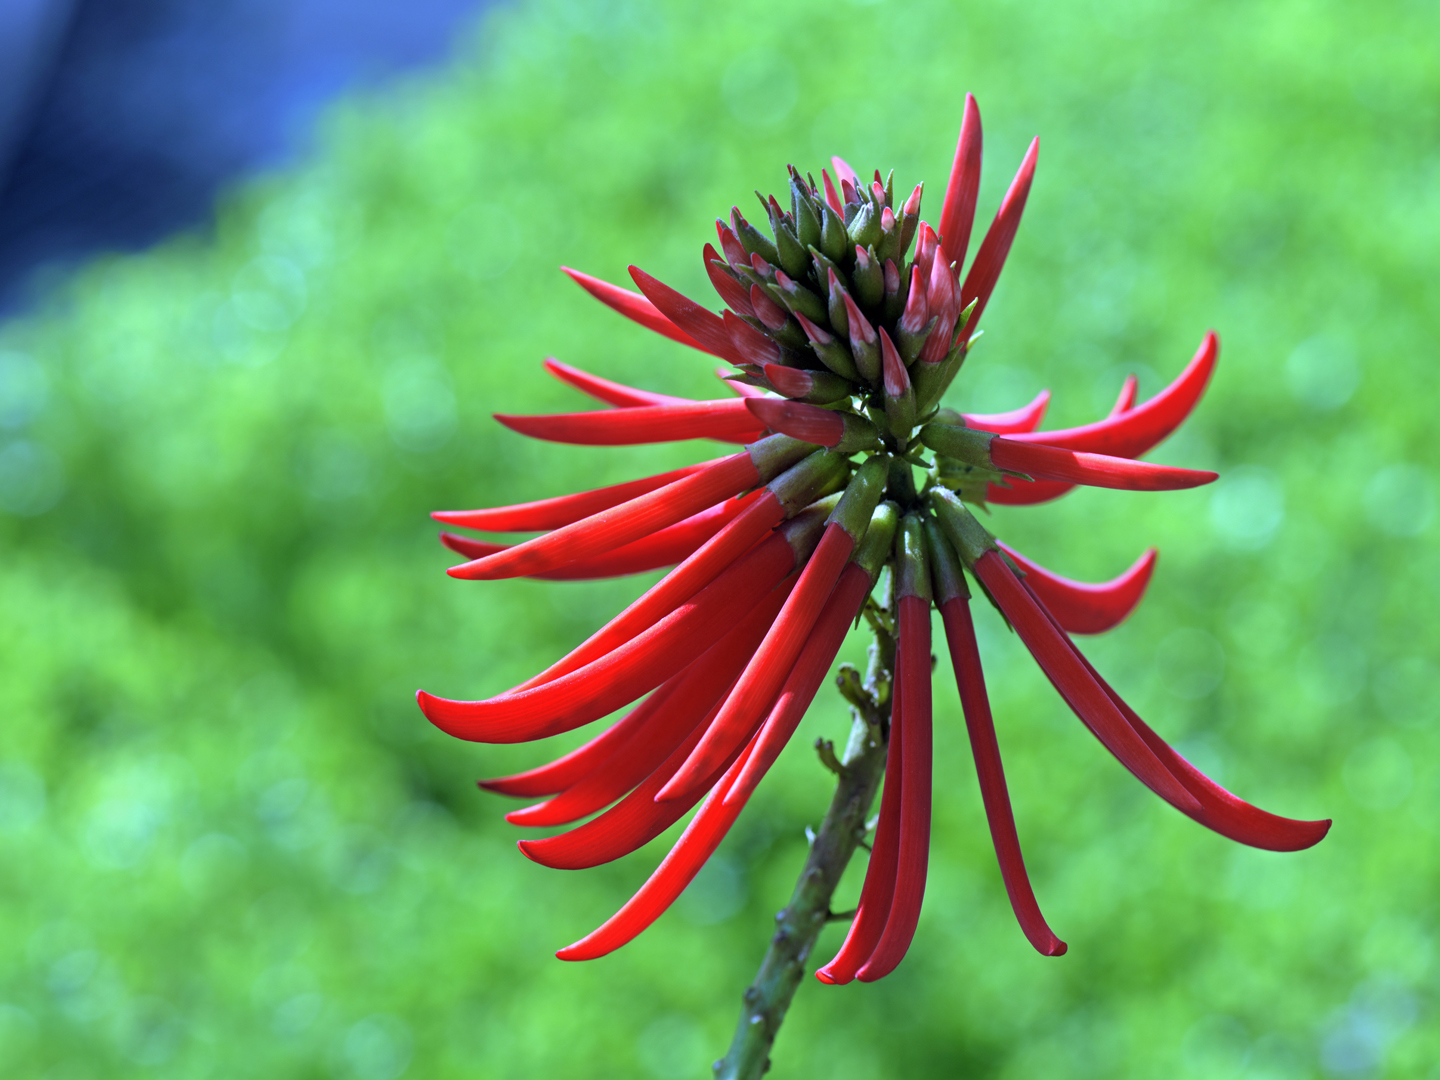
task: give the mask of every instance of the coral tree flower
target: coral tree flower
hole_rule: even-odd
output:
[[[773,196],[761,203],[768,234],[734,208],[704,252],[704,268],[726,308],[718,314],[632,266],[637,293],[567,269],[590,294],[639,324],[734,366],[718,372],[739,396],[695,402],[625,386],[549,359],[549,372],[611,408],[548,416],[496,416],[530,437],[590,446],[702,438],[740,444],[740,450],[685,468],[605,488],[495,509],[435,513],[444,524],[491,533],[540,531],[541,536],[508,546],[444,532],[442,542],[467,559],[449,571],[455,578],[597,578],[674,566],[654,587],[546,671],[487,701],[456,701],[419,693],[420,708],[440,729],[466,740],[507,744],[549,737],[630,710],[577,749],[524,773],[481,782],[487,790],[538,801],[507,816],[516,825],[575,827],[519,846],[531,860],[563,870],[595,866],[634,851],[703,803],[656,872],[610,920],[557,955],[574,960],[599,957],[630,941],[669,907],[714,851],[802,719],[852,624],[867,612],[896,635],[888,747],[881,808],[858,911],[838,955],[817,974],[826,983],[879,979],[897,967],[913,939],[924,896],[931,819],[931,606],[939,609],[1001,875],[1023,933],[1040,953],[1057,956],[1067,948],[1047,926],[1025,871],[969,611],[969,577],[1002,612],[1067,704],[1107,750],[1163,800],[1223,836],[1260,848],[1297,851],[1321,840],[1330,823],[1280,818],[1247,804],[1204,776],[1164,742],[1091,667],[1070,636],[1102,632],[1123,620],[1141,599],[1155,565],[1153,548],[1117,579],[1095,586],[1061,578],[990,536],[966,505],[1043,503],[1081,485],[1157,492],[1206,484],[1216,475],[1138,460],[1180,425],[1198,403],[1215,365],[1219,341],[1211,332],[1173,384],[1139,405],[1132,377],[1109,416],[1079,428],[1039,431],[1049,394],[1007,414],[962,414],[938,405],[968,356],[1026,204],[1039,148],[1033,142],[964,274],[979,182],[982,127],[969,96],[937,231],[920,218],[921,188],[897,201],[891,177],[864,180],[837,157],[818,183],[790,168],[788,211]]]

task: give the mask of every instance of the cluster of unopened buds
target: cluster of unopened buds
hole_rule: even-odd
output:
[[[507,816],[521,826],[583,825],[519,846],[533,861],[563,870],[595,866],[636,850],[706,801],[640,892],[597,930],[557,954],[564,959],[597,958],[634,938],[676,899],[717,846],[798,725],[856,619],[865,618],[896,642],[893,672],[872,670],[864,692],[884,697],[889,716],[869,736],[888,745],[883,794],[859,907],[840,952],[818,975],[828,983],[881,978],[902,960],[917,928],[927,871],[932,793],[931,606],[940,610],[994,845],[1015,915],[1034,948],[1050,956],[1066,950],[1042,917],[1023,865],[969,611],[967,575],[1002,613],[1083,725],[1140,781],[1181,812],[1230,839],[1270,850],[1299,850],[1319,841],[1330,823],[1280,818],[1245,803],[1196,770],[1139,718],[1086,661],[1069,636],[1108,630],[1136,606],[1154,569],[1153,548],[1116,580],[1094,586],[1060,578],[992,538],[966,505],[1043,503],[1079,485],[1138,490],[1189,489],[1216,475],[1136,460],[1177,428],[1199,401],[1217,360],[1213,333],[1170,386],[1138,406],[1132,376],[1108,417],[1083,427],[1039,432],[1049,393],[1008,414],[962,414],[938,405],[975,343],[979,321],[1009,250],[1030,188],[1039,143],[1032,144],[968,270],[962,277],[979,184],[982,129],[970,97],[937,231],[920,219],[921,187],[897,205],[891,177],[865,181],[837,157],[820,182],[789,169],[789,208],[762,196],[769,236],[735,210],[704,252],[705,270],[728,309],[716,314],[632,266],[638,294],[568,270],[587,291],[636,322],[734,365],[722,374],[739,397],[697,402],[635,389],[547,360],[550,373],[614,408],[560,415],[496,417],[526,436],[588,446],[705,438],[744,444],[738,453],[611,487],[497,509],[436,513],[441,522],[486,532],[545,531],[511,547],[444,533],[443,542],[469,560],[449,570],[453,577],[579,579],[675,568],[589,639],[540,674],[484,702],[418,696],[427,718],[463,740],[512,744],[566,733],[639,701],[617,722],[559,760],[481,785],[494,792],[543,800]]]

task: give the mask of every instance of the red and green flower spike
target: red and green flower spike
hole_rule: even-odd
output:
[[[738,397],[700,403],[623,384],[550,359],[549,373],[607,406],[594,411],[499,419],[526,436],[593,446],[707,438],[746,444],[742,452],[624,484],[495,509],[436,514],[446,524],[492,532],[550,530],[513,546],[443,533],[444,544],[468,557],[454,577],[576,579],[676,566],[591,638],[524,683],[480,701],[418,696],[434,724],[459,738],[503,744],[549,737],[631,707],[611,728],[553,762],[483,783],[491,791],[546,801],[509,815],[516,824],[564,824],[598,812],[597,817],[558,836],[521,845],[537,863],[575,869],[618,858],[654,838],[709,792],[703,806],[653,877],[610,921],[558,955],[571,960],[601,955],[633,938],[676,898],[718,844],[799,723],[886,564],[893,570],[874,616],[879,659],[895,646],[894,676],[880,659],[865,683],[852,673],[841,688],[862,716],[851,741],[873,793],[884,753],[885,792],[857,916],[822,982],[879,979],[901,961],[914,935],[925,888],[931,783],[929,606],[941,612],[997,860],[1019,924],[1037,951],[1058,956],[1066,948],[1044,921],[1025,872],[976,646],[964,566],[1009,622],[1077,717],[1140,780],[1192,819],[1236,841],[1282,851],[1316,844],[1329,823],[1271,816],[1222,789],[1174,752],[1095,671],[1068,635],[1102,632],[1124,619],[1142,598],[1154,565],[1153,550],[1113,581],[1090,585],[1061,577],[997,542],[964,504],[1037,504],[1081,485],[1159,491],[1210,482],[1215,474],[1138,462],[1194,410],[1214,370],[1219,344],[1212,332],[1173,384],[1141,404],[1129,378],[1108,417],[1077,428],[1041,431],[1049,392],[1010,412],[979,414],[940,406],[971,350],[978,323],[1016,236],[1037,163],[1033,143],[966,272],[963,265],[974,229],[982,140],[978,107],[969,96],[937,231],[920,219],[922,186],[897,208],[892,177],[863,180],[839,157],[815,179],[788,168],[789,204],[761,195],[765,218],[753,225],[735,208],[701,256],[722,308],[689,298],[632,266],[638,293],[567,270],[587,291],[636,323],[737,366],[718,372]],[[858,774],[833,761],[845,786]]]

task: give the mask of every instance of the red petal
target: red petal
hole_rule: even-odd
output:
[[[1028,404],[1018,409],[998,414],[962,414],[967,427],[1003,435],[1034,431],[1043,420],[1051,395],[1049,389],[1044,389]]]
[[[858,908],[841,948],[830,962],[816,972],[816,979],[831,985],[843,985],[852,981],[858,971],[870,958],[885,929],[894,899],[900,842],[900,827],[904,761],[898,723],[902,710],[903,689],[898,678],[893,684],[891,708],[892,719],[880,813]]]
[[[1002,876],[1016,918],[1028,940],[1041,955],[1056,956],[1066,953],[1067,947],[1050,929],[1041,912],[1026,871],[1013,816],[967,599],[957,596],[940,607],[970,741],[986,816]]]
[[[666,686],[675,685],[672,693],[606,762],[549,801],[507,814],[509,823],[526,826],[552,826],[571,822],[599,811],[650,776],[704,720],[708,721],[742,670],[771,621],[771,612],[762,605],[738,624]]]
[[[589,580],[631,575],[677,564],[688,557],[745,509],[757,496],[759,492],[726,501],[648,536],[596,556],[571,563],[559,569],[534,576],[546,580]],[[508,549],[508,545],[491,544],[443,532],[440,539],[449,548],[470,559],[482,558]]]
[[[644,406],[564,414],[526,415],[495,414],[495,419],[515,431],[537,439],[581,445],[633,445],[701,438],[716,438],[731,441],[753,441],[763,434],[742,402],[731,398],[709,401],[688,401],[682,404]]]
[[[1025,582],[1062,629],[1070,633],[1097,634],[1109,630],[1127,618],[1141,600],[1153,573],[1157,552],[1152,546],[1123,574],[1107,582],[1096,584],[1078,582],[1052,573],[1001,542],[1000,547],[1027,575]]]
[[[913,939],[923,901],[927,874],[931,818],[932,756],[930,600],[915,596],[900,597],[897,677],[902,686],[900,736],[903,746],[903,777],[895,892],[884,932],[870,957],[857,973],[859,980],[870,983],[889,974],[902,961]]]
[[[673,340],[704,352],[712,352],[688,334],[658,310],[652,302],[641,295],[564,266],[560,268],[593,296],[621,314],[642,325]]]
[[[595,959],[623,946],[652,924],[677,899],[717,848],[743,808],[744,800],[728,801],[723,797],[750,755],[747,749],[730,767],[657,869],[631,899],[612,917],[581,940],[557,952],[558,959],[574,961]]]
[[[715,460],[690,475],[491,556],[453,567],[448,571],[451,576],[469,579],[490,579],[532,575],[554,570],[576,561],[608,551],[666,527],[757,484],[761,477],[748,451]]]
[[[552,358],[548,358],[542,363],[546,370],[554,377],[609,405],[620,407],[630,407],[685,404],[690,403],[690,399],[657,393],[631,387],[599,377]]]
[[[1283,851],[1303,850],[1316,844],[1328,833],[1331,823],[1329,819],[1310,821],[1286,818],[1266,812],[1238,798],[1199,771],[1156,734],[1095,671],[1086,658],[1076,649],[1075,654],[1132,727],[1167,768],[1180,780],[1199,803],[1199,810],[1177,807],[1199,823],[1232,840],[1266,850]]]
[[[431,513],[432,518],[443,523],[492,532],[546,530],[560,528],[668,485],[707,467],[711,461],[608,487],[526,503],[494,508],[464,511],[439,511]]]
[[[728,524],[669,574],[567,656],[521,685],[518,689],[529,689],[575,670],[613,650],[655,624],[712,581],[759,541],[785,517],[784,507],[767,487],[740,516]]]
[[[967,93],[957,147],[945,195],[940,222],[940,233],[947,263],[962,264],[965,256],[973,224],[981,171],[982,129],[978,107],[972,95]]]
[[[713,642],[717,628],[729,628],[745,616],[795,567],[795,551],[782,536],[774,535],[680,607],[623,645],[581,668],[546,683],[481,701],[453,701],[420,692],[419,700],[426,717],[447,733],[473,741],[512,743],[547,737],[591,722],[632,701],[670,677],[705,651]]]
[[[1038,137],[1031,144],[978,251],[962,287],[960,305],[962,310],[973,301],[978,301],[963,333],[973,334],[995,286],[1017,230],[1033,178],[1038,152]]]
[[[656,803],[654,795],[680,765],[697,742],[708,721],[708,715],[654,773],[615,806],[588,822],[563,834],[537,841],[521,841],[518,846],[526,856],[543,865],[558,869],[582,869],[611,861],[635,850],[657,836],[687,812],[700,798]],[[772,619],[793,583],[793,578],[772,592],[764,603],[765,610]],[[713,774],[707,787],[715,783],[739,755],[739,749]]]
[[[1152,491],[1186,489],[1210,483],[1219,477],[1211,471],[1185,469],[1101,454],[1081,452],[1043,444],[1013,441],[1005,437],[998,437],[991,442],[989,450],[991,459],[998,468],[1027,473],[1038,478],[1116,489]]]
[[[1214,368],[1218,353],[1218,337],[1212,332],[1207,333],[1191,362],[1166,389],[1139,406],[1089,425],[1054,431],[1039,431],[1013,437],[1018,441],[1037,442],[1079,451],[1108,454],[1120,457],[1136,457],[1148,451],[1178,428],[1193,410],[1203,394]]]
[[[478,782],[481,788],[494,793],[524,798],[531,798],[559,793],[579,783],[588,775],[605,766],[615,754],[622,752],[633,734],[668,700],[686,676],[689,669],[669,679],[630,711],[624,718],[574,750],[553,761],[525,772]]]
[[[973,567],[1030,652],[1075,713],[1116,758],[1150,789],[1178,808],[1199,809],[1199,804],[1142,740],[1085,667],[1072,643],[1053,623],[996,552],[991,550],[978,559]]]
[[[741,362],[720,317],[636,267],[630,266],[629,271],[639,288],[660,312],[697,341],[708,351],[734,363]]]
[[[854,540],[842,526],[833,522],[826,527],[822,539],[804,569],[795,588],[710,727],[683,766],[656,797],[661,800],[683,798],[697,791],[722,760],[744,745],[769,710],[792,668],[822,609],[854,549]]]
[[[853,621],[859,613],[872,585],[868,573],[852,562],[846,567],[820,615],[771,711],[753,745],[742,770],[733,781],[725,797],[726,802],[743,803],[773,764],[799,724],[829,670]]]

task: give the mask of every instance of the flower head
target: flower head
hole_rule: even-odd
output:
[[[549,372],[612,408],[551,416],[496,416],[529,437],[582,445],[632,444],[702,438],[741,444],[742,450],[669,473],[516,506],[434,514],[445,524],[490,532],[543,531],[510,547],[444,532],[442,541],[468,560],[450,569],[455,578],[593,578],[675,567],[639,599],[547,670],[487,701],[456,701],[419,693],[420,708],[442,730],[471,741],[515,743],[571,731],[632,705],[622,718],[561,759],[481,786],[539,802],[507,815],[516,825],[559,826],[597,815],[559,835],[519,843],[527,857],[553,868],[591,867],[636,850],[705,800],[657,871],[615,917],[558,955],[566,960],[598,957],[634,938],[672,903],[715,849],[799,723],[855,620],[866,614],[896,640],[894,671],[883,673],[890,702],[884,794],[860,904],[840,953],[817,975],[827,983],[880,979],[902,960],[914,935],[926,886],[931,790],[931,607],[939,608],[999,866],[1019,924],[1037,951],[1056,956],[1067,948],[1047,927],[1025,872],[971,621],[967,577],[998,607],[1075,715],[1138,780],[1180,811],[1229,838],[1264,849],[1296,850],[1319,842],[1330,824],[1277,817],[1245,803],[1204,776],[1159,738],[1092,668],[1069,635],[1103,632],[1123,620],[1141,599],[1155,565],[1153,548],[1115,581],[1090,586],[1055,575],[993,538],[966,505],[1043,503],[1081,485],[1159,492],[1210,483],[1216,475],[1138,460],[1182,423],[1200,400],[1218,356],[1213,332],[1171,386],[1139,405],[1132,376],[1109,416],[1079,428],[1040,432],[1049,392],[1015,411],[987,416],[939,407],[970,352],[1029,195],[1039,144],[1032,143],[967,271],[962,274],[978,193],[981,147],[979,111],[969,96],[937,231],[920,218],[922,187],[897,201],[892,177],[864,179],[837,157],[817,182],[789,169],[789,209],[762,197],[769,234],[734,208],[704,252],[705,270],[725,306],[718,314],[632,266],[637,293],[567,269],[589,293],[641,325],[733,365],[718,372],[739,396],[695,402],[621,385],[549,359]]]

